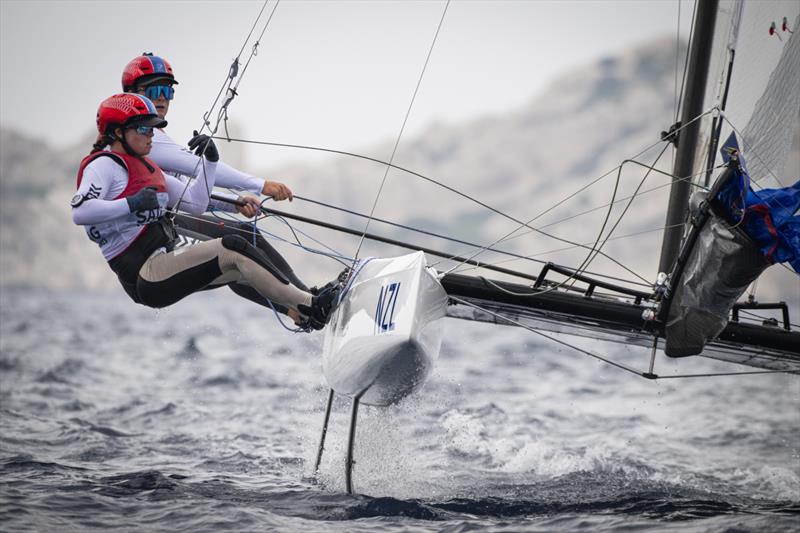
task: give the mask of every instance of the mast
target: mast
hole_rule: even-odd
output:
[[[680,123],[686,126],[678,133],[677,150],[673,173],[676,178],[671,188],[658,272],[669,272],[676,260],[683,232],[692,184],[689,178],[694,173],[694,162],[701,121],[692,121],[702,113],[718,5],[718,0],[697,0],[695,24],[692,30],[692,42]]]

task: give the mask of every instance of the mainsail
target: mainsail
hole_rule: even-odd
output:
[[[739,136],[743,152],[748,158],[748,168],[751,178],[762,187],[784,187],[792,184],[798,177],[800,145],[800,40],[793,33],[800,23],[800,5],[796,2],[754,1],[746,2],[738,0],[733,2],[720,2],[714,34],[709,80],[705,97],[704,109],[715,111],[704,118],[694,167],[697,172],[717,167],[722,161],[711,141],[713,136],[722,141],[734,132]],[[711,123],[720,115],[717,125],[720,130],[714,131]],[[777,32],[769,32],[773,24],[777,25]],[[785,17],[786,29],[781,28]]]

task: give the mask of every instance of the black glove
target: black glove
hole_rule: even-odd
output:
[[[157,189],[154,187],[147,187],[142,189],[132,196],[125,197],[131,213],[146,210],[152,210],[160,208],[157,195]]]
[[[196,130],[192,132],[194,136],[188,141],[189,148],[194,151],[196,155],[200,156],[204,155],[207,160],[211,162],[217,162],[219,159],[219,153],[213,141],[210,136],[203,134],[199,134]]]

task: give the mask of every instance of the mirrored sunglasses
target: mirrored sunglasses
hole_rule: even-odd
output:
[[[162,96],[167,100],[172,100],[174,97],[174,93],[175,91],[173,87],[168,85],[153,85],[144,88],[144,95],[151,100],[154,101],[158,99]]]
[[[133,128],[138,134],[143,135],[151,135],[154,129],[152,126],[138,126]]]

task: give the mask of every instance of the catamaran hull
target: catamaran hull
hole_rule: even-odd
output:
[[[446,313],[448,298],[434,272],[427,268],[424,253],[418,252],[404,256],[387,259],[373,259],[359,265],[345,288],[343,300],[332,317],[324,340],[323,369],[327,382],[335,392],[359,398],[361,403],[373,405],[390,405],[409,395],[422,385],[432,369],[440,349],[442,337],[442,323]]]

